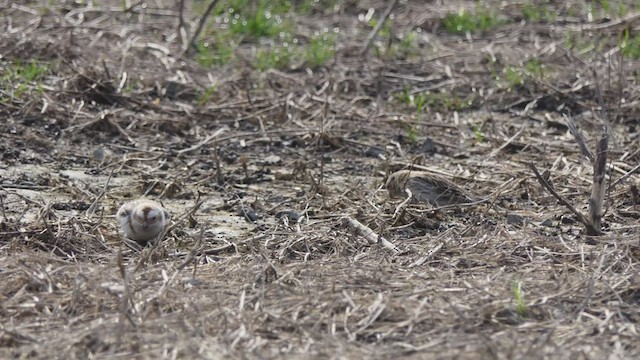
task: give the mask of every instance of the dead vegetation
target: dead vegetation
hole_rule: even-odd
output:
[[[638,170],[639,162],[637,60],[631,55],[637,14],[588,13],[580,2],[544,3],[555,15],[528,8],[531,2],[499,2],[493,27],[480,31],[449,32],[445,27],[459,21],[460,29],[477,23],[453,16],[462,8],[479,15],[476,2],[334,1],[296,15],[289,31],[302,48],[284,64],[265,49],[276,41],[244,33],[232,38],[221,37],[231,26],[215,8],[200,30],[196,30],[205,11],[186,1],[144,2],[6,2],[0,8],[0,166],[0,315],[0,353],[2,358],[310,358],[490,358],[627,359],[640,357],[637,325],[640,320]],[[157,199],[175,215],[165,241],[138,251],[123,246],[114,215],[121,202],[142,196]],[[424,202],[410,200],[409,194],[437,189],[432,178],[465,199],[438,204],[438,193],[429,193]],[[392,173],[421,175],[393,188],[391,199],[384,184]],[[224,44],[234,44],[232,59],[223,62]],[[334,38],[313,35],[323,29],[339,29]],[[387,27],[371,21],[383,18],[392,20]]]

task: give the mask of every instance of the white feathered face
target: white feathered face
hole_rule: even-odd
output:
[[[147,241],[152,239],[159,235],[163,230],[169,219],[169,213],[158,203],[151,201],[141,201],[139,202],[133,202],[125,204],[121,207],[118,213],[118,218],[121,230],[127,238],[137,241]]]
[[[140,226],[143,229],[149,229],[154,227],[158,225],[163,225],[165,220],[164,216],[164,212],[156,207],[144,204],[142,204],[134,208],[132,216],[135,224]]]

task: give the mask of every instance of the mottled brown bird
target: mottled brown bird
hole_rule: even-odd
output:
[[[420,203],[428,203],[435,206],[442,206],[469,203],[474,201],[470,196],[466,195],[464,191],[448,180],[423,171],[407,170],[400,170],[390,175],[386,184],[387,189],[391,197],[407,197],[405,189],[409,189],[412,194],[412,201]]]

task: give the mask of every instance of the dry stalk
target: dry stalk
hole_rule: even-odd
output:
[[[194,206],[184,213],[177,218],[176,219],[172,225],[170,225],[166,231],[166,233],[170,232],[172,230],[180,224],[183,220],[193,216],[198,209],[200,208],[205,201],[205,200],[200,198],[202,194],[198,191],[197,197]]]
[[[492,158],[514,141],[519,137],[526,128],[526,124],[525,124],[511,137],[499,147],[493,150],[488,156],[488,158]]]
[[[255,237],[257,238],[252,238],[251,244],[253,249],[257,250],[262,259],[268,264],[266,266],[263,270],[259,276],[265,276],[265,282],[267,278],[272,278],[272,280],[276,280],[280,277],[278,274],[278,270],[269,258],[265,252],[263,248],[260,243],[259,238]]]
[[[608,133],[605,132],[597,144],[595,161],[593,164],[594,171],[593,176],[592,192],[589,202],[589,219],[594,229],[587,227],[587,234],[593,236],[601,234],[601,230],[602,209],[604,201],[605,191],[605,176],[607,159],[608,143]]]
[[[205,12],[201,18],[195,31],[187,45],[183,50],[183,54],[185,54],[192,48],[196,48],[195,44],[198,38],[204,27],[204,25],[217,4],[219,0],[212,0]]]
[[[601,229],[595,227],[593,223],[580,212],[563,197],[555,191],[555,190],[544,178],[538,171],[534,164],[530,163],[529,165],[537,179],[539,183],[561,203],[567,207],[585,227],[587,230],[587,234],[602,235]]]
[[[370,244],[376,244],[379,242],[385,247],[390,250],[395,254],[399,253],[400,251],[397,246],[387,240],[383,237],[376,234],[373,230],[361,223],[357,220],[349,217],[345,218],[345,219],[348,226],[356,231],[357,234],[364,237],[368,242]]]
[[[365,56],[367,52],[370,47],[373,40],[386,21],[389,16],[398,3],[398,0],[393,0],[389,5],[378,21],[376,25],[369,34],[361,51],[360,55],[361,57]]]
[[[584,138],[581,133],[577,128],[575,123],[572,117],[566,114],[563,114],[564,119],[567,126],[577,142],[583,155],[585,156],[593,163],[595,159],[593,155],[587,146]]]
[[[115,169],[116,168],[112,169],[106,181],[102,190],[98,195],[96,198],[86,211],[85,216],[89,217],[94,214],[95,210],[96,209],[99,202],[106,193],[107,190],[111,179],[115,170]]]
[[[414,267],[419,266],[423,264],[431,258],[439,251],[443,248],[443,243],[439,243],[438,245],[428,251],[424,256],[417,260],[408,267]]]
[[[263,239],[268,236],[265,234],[260,234],[248,239],[247,239],[233,243],[229,243],[225,245],[214,248],[204,249],[198,252],[203,255],[216,255],[230,249],[234,249],[236,254],[238,253],[238,245],[246,244],[247,243],[251,243],[254,241],[259,241]],[[187,257],[191,254],[191,250],[190,252],[180,252],[169,254],[170,257],[183,257],[187,256]]]
[[[205,145],[229,129],[226,127],[221,127],[200,142],[188,148],[182,149],[175,152],[180,155],[186,153],[196,150]]]
[[[194,260],[196,255],[197,255],[199,249],[202,244],[204,232],[204,226],[202,226],[200,231],[196,240],[196,242],[189,253],[186,259],[177,267],[176,271],[179,271],[186,267],[190,262]]]
[[[129,277],[126,270],[124,263],[122,252],[122,248],[120,248],[117,254],[117,265],[121,276],[123,281],[123,295],[121,300],[120,315],[120,319],[119,323],[121,327],[124,326],[124,319],[126,318],[131,324],[135,329],[136,325],[132,318],[128,310],[130,305],[132,309],[135,309],[129,284]],[[122,327],[120,333],[124,333]]]
[[[195,258],[202,244],[203,237],[204,233],[204,225],[200,230],[195,243],[188,255],[186,259],[178,266],[170,278],[166,278],[162,285],[156,294],[145,300],[145,304],[148,304],[161,297],[168,287],[173,283],[176,278],[184,268],[190,264]],[[197,265],[196,261],[193,266]],[[194,274],[195,272],[195,266],[194,268]]]
[[[409,203],[410,203],[413,198],[413,196],[412,192],[409,188],[405,188],[405,191],[408,197],[399,204],[397,206],[394,212],[393,218],[397,218],[404,210]]]
[[[589,219],[578,211],[565,199],[558,194],[538,172],[533,163],[529,164],[539,182],[559,201],[573,212],[577,217],[579,221],[585,225],[587,235],[592,236],[602,235],[601,224],[603,213],[602,209],[605,196],[605,178],[610,127],[609,115],[607,106],[603,98],[599,80],[595,69],[591,68],[594,81],[597,100],[604,117],[604,131],[596,146],[596,152],[595,156],[590,152],[582,135],[578,130],[572,118],[564,114],[565,122],[571,132],[574,136],[583,155],[589,158],[593,166],[593,181],[591,195],[589,201]],[[619,79],[619,95],[621,98],[621,79]],[[616,114],[620,110],[620,98]]]
[[[218,146],[214,146],[214,150],[215,158],[214,156],[215,170],[215,174],[216,182],[218,186],[223,186],[224,182],[224,179],[222,173],[222,169],[220,161],[220,149]]]
[[[133,271],[134,273],[141,269],[143,265],[147,262],[151,255],[158,247],[168,232],[168,228],[164,228],[162,232],[159,233],[153,241],[153,244],[151,248],[145,248],[141,257],[140,258]]]
[[[178,18],[177,37],[182,44],[186,43],[185,42],[186,34],[186,30],[184,18],[184,4],[185,0],[178,0],[178,9],[179,13]]]
[[[640,169],[640,164],[639,164],[635,166],[635,167],[628,171],[610,185],[613,187],[624,181]]]
[[[5,197],[4,192],[4,188],[0,187],[0,204],[3,220],[4,222],[8,222],[9,221],[6,214],[4,200]]]

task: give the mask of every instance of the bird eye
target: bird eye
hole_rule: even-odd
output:
[[[128,210],[123,210],[125,211],[121,211],[120,216],[121,217],[129,217],[130,213],[130,211]]]
[[[149,219],[153,221],[155,221],[157,217],[157,215],[151,215],[153,216],[149,216]]]

